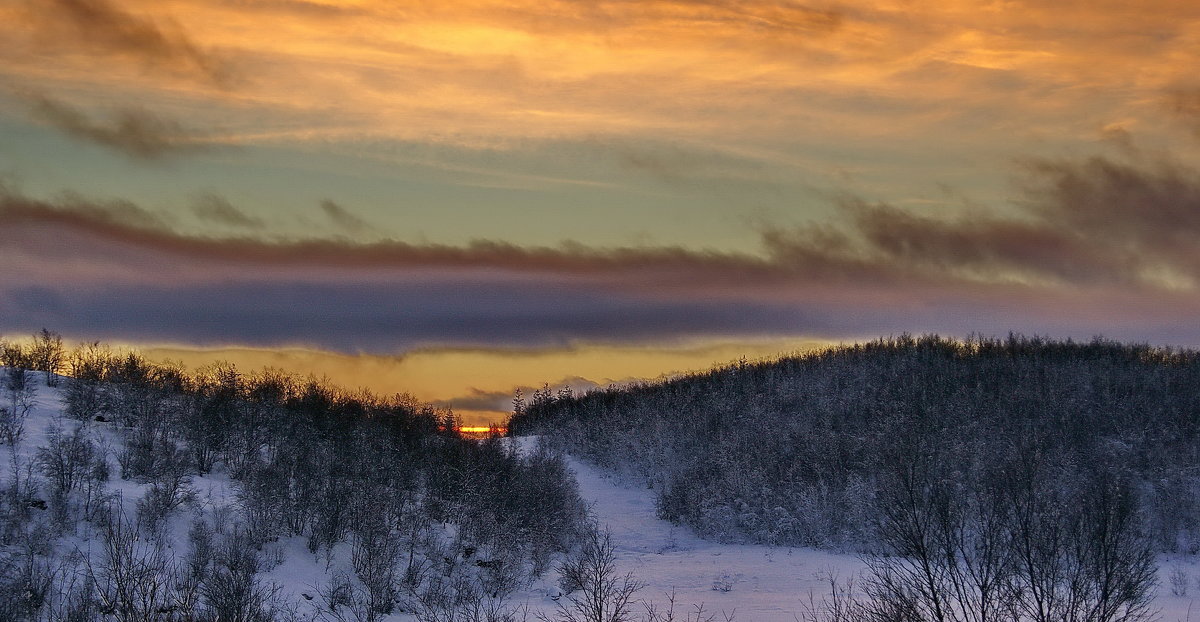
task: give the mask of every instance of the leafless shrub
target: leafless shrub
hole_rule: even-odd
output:
[[[568,596],[566,603],[559,601],[553,616],[539,614],[538,618],[544,622],[628,622],[634,619],[633,609],[634,595],[645,585],[634,578],[632,572],[621,574],[617,572],[615,549],[609,532],[593,531],[587,535],[579,552],[562,566],[579,581],[579,595]]]
[[[101,527],[101,548],[98,565],[88,561],[87,577],[94,586],[100,612],[120,622],[141,622],[154,619],[164,611],[173,611],[176,598],[170,576],[172,561],[159,543],[138,538],[136,529],[118,504],[114,504]]]
[[[814,593],[810,591],[807,601],[802,603],[802,611],[797,616],[797,622],[858,622],[866,617],[861,603],[856,598],[854,593],[855,583],[853,577],[842,582],[834,572],[823,572],[818,574],[818,578],[824,580],[829,587],[829,593],[818,600]]]
[[[1190,578],[1189,573],[1183,568],[1179,566],[1175,566],[1170,569],[1168,577],[1172,595],[1179,597],[1186,597],[1188,593]]]
[[[0,619],[7,620],[33,619],[55,600],[58,569],[51,561],[27,548],[0,556]]]
[[[271,622],[278,605],[280,587],[274,584],[263,584],[257,575],[260,564],[250,535],[243,528],[233,528],[212,550],[212,568],[208,572],[200,591],[202,610],[209,619],[222,622]],[[193,547],[197,555],[203,555],[204,543],[203,529],[198,534],[194,528]]]
[[[375,622],[381,616],[369,607],[369,598],[364,589],[355,583],[354,579],[348,575],[338,572],[328,582],[317,589],[320,600],[318,611],[319,618],[326,622]]]
[[[509,606],[504,598],[491,598],[483,596],[478,590],[468,589],[455,594],[455,597],[440,599],[423,599],[418,602],[414,614],[418,622],[524,622],[527,618],[527,609]]]
[[[35,404],[36,388],[27,370],[22,367],[9,367],[0,378],[0,390],[2,390],[4,405],[0,407],[0,438],[11,447],[16,447],[24,435],[24,425],[30,411]]]
[[[376,614],[391,614],[396,601],[396,571],[399,561],[401,546],[400,539],[383,524],[362,526],[354,532],[352,537],[351,562],[357,576],[365,589],[367,597],[366,607]]]
[[[46,431],[48,445],[37,449],[36,465],[51,485],[52,494],[64,496],[77,488],[84,481],[95,458],[96,450],[94,445],[87,437],[83,427],[78,427],[67,435],[57,423],[52,423]]]
[[[690,611],[677,612],[677,594],[673,591],[665,595],[668,604],[663,608],[652,602],[643,602],[645,613],[644,622],[717,622],[716,613],[707,611],[703,603],[693,604]],[[735,619],[733,612],[726,613],[722,612],[721,622],[731,622]]]

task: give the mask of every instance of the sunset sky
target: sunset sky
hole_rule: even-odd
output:
[[[594,386],[903,332],[1002,335],[1010,331],[1085,339],[1095,336],[1200,347],[1200,2],[1182,1],[819,2],[617,1],[0,0],[0,335],[15,337],[46,327],[73,339],[137,346],[192,367],[220,357],[247,369],[270,365],[444,403],[478,420],[495,418],[516,386]]]

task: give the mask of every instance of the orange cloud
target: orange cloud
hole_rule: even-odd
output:
[[[1158,93],[1184,79],[1196,61],[1197,9],[1192,2],[1162,1],[1141,4],[1007,1],[915,3],[886,0],[852,6],[765,1],[538,2],[356,3],[103,0],[57,0],[33,3],[0,28],[18,52],[0,65],[11,79],[49,88],[64,81],[112,90],[111,76],[96,76],[97,58],[76,53],[75,38],[96,50],[219,84],[228,71],[227,55],[249,79],[225,100],[236,121],[247,102],[274,111],[278,128],[248,127],[238,135],[249,141],[381,137],[495,147],[520,139],[621,135],[694,140],[731,149],[796,131],[818,138],[839,127],[856,136],[937,135],[948,117],[970,115],[1062,136],[1079,130],[1081,122],[1104,123],[1117,113],[1149,114]],[[154,96],[182,87],[161,83],[153,73],[121,81],[120,90]],[[78,36],[55,36],[27,54],[30,41],[64,28]],[[270,28],[263,29],[263,12],[271,14]],[[54,55],[52,69],[40,60]]]

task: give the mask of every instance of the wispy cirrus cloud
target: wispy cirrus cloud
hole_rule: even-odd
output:
[[[1118,3],[1042,3],[1018,1],[989,5],[879,1],[858,5],[756,1],[682,2],[672,0],[579,2],[461,2],[399,6],[390,2],[325,3],[278,0],[147,2],[143,0],[49,0],[27,4],[28,19],[61,54],[63,67],[94,69],[94,59],[66,53],[83,47],[134,59],[155,70],[219,85],[230,83],[231,62],[211,50],[226,50],[244,60],[255,101],[286,117],[296,136],[327,136],[334,132],[489,145],[530,137],[630,136],[697,137],[724,142],[779,137],[782,130],[815,136],[850,123],[861,136],[932,131],[957,116],[1009,119],[1036,110],[1036,129],[1046,131],[1065,120],[1088,121],[1112,111],[1097,106],[1095,92],[1121,91],[1133,103],[1185,76],[1189,59],[1187,24],[1198,16],[1193,3],[1158,0],[1136,11]],[[1179,57],[1145,72],[1148,59]],[[264,10],[274,17],[269,34],[260,27]],[[1007,95],[1002,103],[989,95],[1000,87]],[[147,76],[148,90],[164,86]],[[42,74],[31,66],[13,73]]]
[[[1168,111],[1173,114],[1176,120],[1188,126],[1196,136],[1200,139],[1200,87],[1185,88],[1181,87],[1173,87],[1166,92],[1165,103]]]

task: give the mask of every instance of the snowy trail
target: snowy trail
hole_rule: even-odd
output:
[[[589,502],[598,524],[609,529],[615,546],[621,571],[632,571],[646,586],[638,595],[643,599],[663,604],[668,593],[675,592],[677,607],[689,612],[700,603],[719,620],[723,619],[722,612],[735,615],[739,621],[792,622],[812,590],[819,598],[829,588],[817,575],[830,572],[846,577],[854,574],[863,566],[855,556],[833,554],[811,549],[719,544],[700,539],[687,527],[675,526],[656,517],[653,492],[647,489],[630,487],[594,467],[570,457],[567,462],[575,473],[583,498]]]

